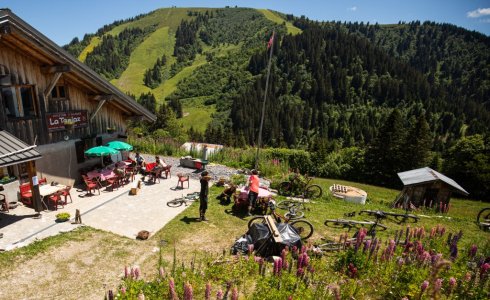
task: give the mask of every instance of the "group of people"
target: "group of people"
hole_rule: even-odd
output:
[[[200,195],[199,193],[200,202],[199,213],[200,211],[199,221],[206,221],[208,220],[205,216],[208,206],[209,182],[211,179],[211,177],[207,171],[202,171],[200,179]],[[251,171],[251,175],[248,180],[248,215],[251,216],[251,212],[253,207],[255,207],[258,198],[260,181],[258,175],[258,171],[254,169]],[[164,169],[167,165],[164,160],[157,156],[155,158],[156,165],[150,172],[155,172],[159,169]],[[236,190],[236,186],[232,185],[219,196],[227,197],[226,198],[229,204],[231,197]],[[139,154],[141,153],[136,153],[135,158],[136,163],[138,167],[143,168],[146,166],[146,162],[144,158]]]
[[[258,198],[259,192],[260,181],[258,175],[258,170],[252,170],[251,175],[248,180],[248,203],[247,214],[252,217],[252,210],[255,206]],[[200,215],[199,219],[202,221],[207,221],[205,214],[208,207],[209,179],[210,180],[209,172],[205,171],[201,173],[200,186],[201,184],[200,197]],[[237,190],[235,185],[231,184],[229,188],[225,189],[218,197],[219,198],[226,199],[229,204],[231,197],[235,192]]]

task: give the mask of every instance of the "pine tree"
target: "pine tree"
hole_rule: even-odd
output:
[[[401,113],[398,109],[394,109],[380,130],[378,135],[366,152],[366,170],[367,180],[380,185],[394,186],[398,181],[396,173],[402,171],[404,165],[403,160],[404,158],[401,150],[404,144],[404,137],[405,137]]]
[[[404,160],[405,164],[404,169],[408,170],[422,167],[427,166],[430,160],[430,152],[432,145],[432,138],[430,130],[429,125],[426,120],[424,114],[421,114],[417,120],[409,131],[405,144],[403,148],[404,156]]]

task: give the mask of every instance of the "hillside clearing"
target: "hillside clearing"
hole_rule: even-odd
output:
[[[288,35],[289,34],[296,35],[302,33],[302,30],[294,26],[292,23],[285,20],[280,17],[273,12],[267,9],[258,9],[258,11],[262,12],[266,18],[278,24],[282,24],[285,23],[286,25]]]

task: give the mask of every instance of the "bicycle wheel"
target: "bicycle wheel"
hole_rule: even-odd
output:
[[[407,221],[411,223],[415,223],[418,222],[419,218],[419,217],[414,215],[408,214],[404,215],[395,215],[395,219],[400,223],[406,223]]]
[[[304,216],[304,211],[298,210],[294,207],[291,207],[288,212],[284,214],[285,217],[291,220],[303,218]]]
[[[478,213],[477,218],[477,222],[478,224],[483,223],[490,223],[490,208],[484,208]]]
[[[279,194],[285,196],[289,196],[291,193],[291,183],[289,182],[283,182],[279,184],[278,190]]]
[[[280,202],[275,206],[278,208],[285,210],[289,210],[289,208],[295,205],[296,205],[296,201],[290,200],[285,200]]]
[[[185,201],[186,200],[182,198],[179,198],[172,200],[168,202],[167,201],[167,206],[172,207],[178,207],[182,206],[182,205]]]
[[[351,227],[350,223],[348,221],[340,219],[327,219],[324,223],[326,226],[336,228],[340,228]]]
[[[314,184],[309,186],[305,189],[305,198],[312,199],[316,199],[321,197],[322,195],[322,188],[318,185]]]
[[[299,235],[300,235],[301,239],[308,239],[313,233],[313,225],[307,221],[305,220],[298,220],[292,222],[291,225],[296,231]]]
[[[249,220],[248,224],[248,228],[249,228],[254,224],[256,223],[263,224],[266,222],[264,216],[256,216]]]

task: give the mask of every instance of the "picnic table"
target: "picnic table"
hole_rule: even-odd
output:
[[[244,208],[248,206],[248,194],[249,190],[248,187],[242,187],[237,190],[237,192],[234,196],[234,209],[239,209]],[[256,202],[256,206],[261,208],[263,210],[267,209],[268,202],[272,198],[273,194],[268,190],[264,188],[259,188],[259,192],[258,197]]]

